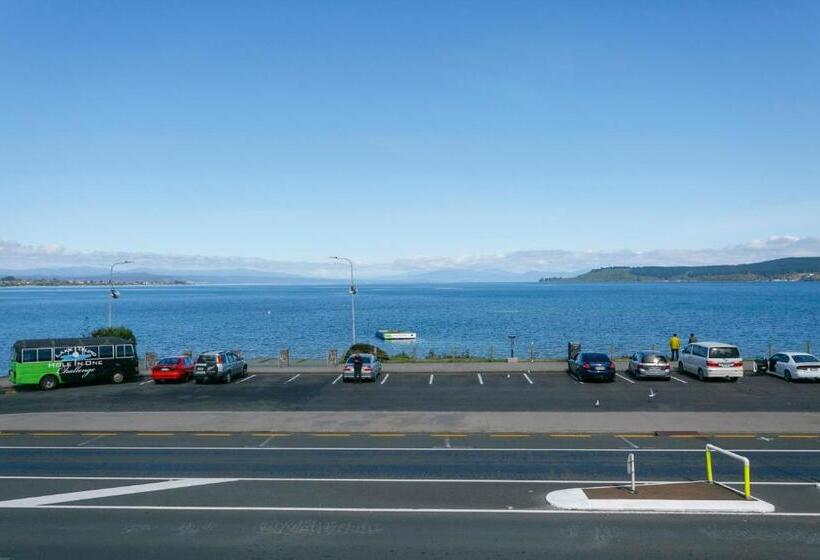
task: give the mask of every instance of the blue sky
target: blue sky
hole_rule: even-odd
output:
[[[451,264],[523,251],[640,252],[730,247],[781,236],[800,239],[817,237],[820,200],[820,2],[431,2],[153,2],[6,0],[0,3],[0,185],[3,196],[0,242],[107,254],[119,252],[252,258],[286,262],[319,262],[336,253],[373,263],[410,259]]]

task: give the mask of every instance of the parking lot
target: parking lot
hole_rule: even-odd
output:
[[[339,374],[288,373],[254,374],[229,384],[169,383],[158,385],[146,377],[123,385],[97,385],[81,387],[64,387],[50,393],[27,387],[5,388],[0,399],[4,412],[83,411],[171,411],[176,410],[299,411],[369,410],[392,411],[626,411],[761,411],[816,412],[820,383],[788,383],[770,376],[747,376],[735,383],[718,380],[703,382],[689,376],[675,373],[670,381],[635,380],[622,373],[611,383],[581,382],[563,373],[511,373],[403,373],[383,374],[376,382],[344,383]]]

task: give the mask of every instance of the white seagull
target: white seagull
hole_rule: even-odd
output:
[[[651,387],[648,396],[650,400],[654,398],[658,393],[652,388]]]
[[[599,407],[600,405],[600,401],[596,399],[595,403],[594,404],[595,407]]]

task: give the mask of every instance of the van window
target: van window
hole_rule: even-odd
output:
[[[37,361],[41,362],[45,362],[52,361],[52,348],[42,348],[37,350]]]
[[[122,358],[133,357],[134,354],[132,345],[116,345],[116,358]]]
[[[695,345],[697,346],[693,346],[693,354],[700,357],[707,357],[707,350],[705,347],[699,346]]]
[[[99,349],[99,355],[98,353],[99,358],[114,358],[114,346],[100,346]]]
[[[738,348],[734,347],[714,347],[709,349],[709,357],[721,359],[722,358],[739,358],[740,354]]]
[[[24,349],[22,352],[22,363],[33,362],[37,362],[37,349]]]

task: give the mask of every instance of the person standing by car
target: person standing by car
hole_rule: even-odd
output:
[[[671,355],[671,360],[675,361],[678,360],[681,341],[677,334],[673,332],[672,338],[671,336],[669,340],[669,344]]]
[[[696,343],[698,340],[694,333],[690,333],[688,340],[688,343],[691,344]]]
[[[362,366],[363,362],[361,355],[357,354],[353,358],[354,374],[354,381],[361,381],[362,370]]]

